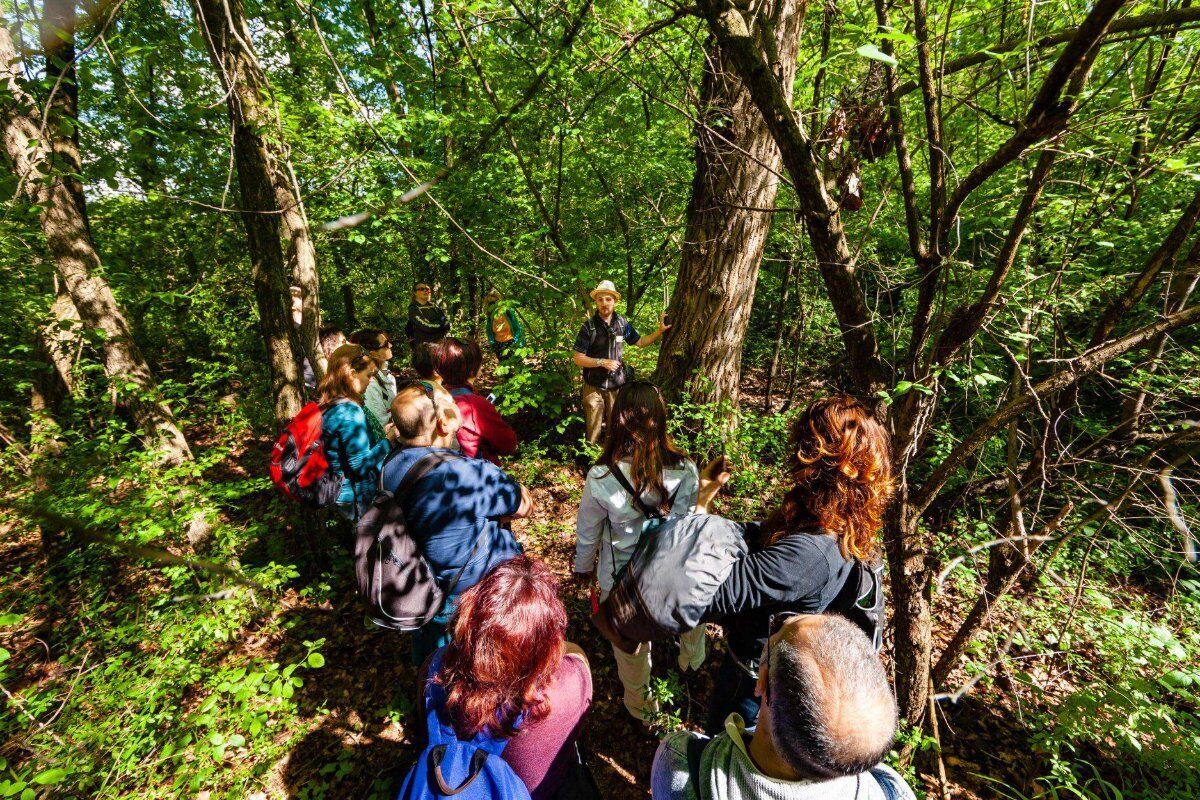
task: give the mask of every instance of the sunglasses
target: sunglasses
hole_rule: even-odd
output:
[[[386,349],[392,347],[391,341],[386,339],[379,343],[372,349],[379,350]]]
[[[427,286],[419,286],[414,289],[414,291],[419,292],[430,292],[431,288]]]

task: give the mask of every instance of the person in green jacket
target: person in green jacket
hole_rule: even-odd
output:
[[[493,289],[484,297],[488,341],[498,360],[502,361],[511,356],[514,349],[525,347],[523,326],[515,309],[511,304],[500,305],[503,298],[498,290]]]

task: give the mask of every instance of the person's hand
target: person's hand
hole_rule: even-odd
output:
[[[617,372],[620,368],[620,361],[613,359],[600,359],[602,367],[611,372]]]
[[[394,423],[389,421],[390,422],[385,423],[384,428],[385,437],[391,442],[395,443],[399,437],[398,431]]]
[[[658,330],[662,332],[670,328],[672,326],[666,323],[666,312],[659,314],[659,325]]]
[[[726,456],[720,455],[709,462],[700,473],[699,489],[697,497],[696,510],[701,513],[707,513],[709,505],[723,487],[732,477],[732,465]]]

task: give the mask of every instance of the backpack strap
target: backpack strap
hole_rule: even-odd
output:
[[[430,749],[428,757],[429,763],[429,772],[433,775],[439,791],[442,796],[451,797],[459,794],[468,789],[481,773],[486,763],[489,754],[484,749],[476,749],[472,757],[468,775],[465,781],[456,788],[451,788],[446,782],[441,769],[441,763],[447,749],[446,745],[439,745]]]
[[[423,456],[409,468],[391,498],[396,502],[402,504],[409,496],[417,483],[440,464],[462,459],[461,455],[449,452],[432,452]],[[448,603],[463,575],[467,566],[471,563],[477,554],[488,529],[486,524],[476,538],[468,557],[456,575],[448,590],[444,591],[445,603]],[[380,494],[386,496],[387,492],[383,487],[383,472],[381,468]],[[394,453],[403,452],[399,450]]]
[[[881,561],[865,562],[855,558],[850,575],[845,584],[830,604],[828,610],[838,612],[855,622],[872,641],[873,648],[879,653],[883,643],[883,630],[885,622],[883,576],[883,565]]]
[[[440,464],[459,459],[459,455],[446,452],[432,452],[426,454],[416,461],[407,471],[398,486],[394,494],[387,492],[383,485],[383,468],[380,469],[380,477],[379,494],[389,496],[399,502],[406,500],[416,484]],[[387,460],[404,451],[400,449],[395,451]]]
[[[885,622],[883,575],[884,566],[881,560],[875,563],[857,562],[862,574],[863,580],[859,581],[860,591],[856,599],[856,604],[874,624],[872,643],[876,653],[882,649],[883,641],[883,630]],[[869,588],[863,589],[863,583],[870,583]]]
[[[618,464],[613,463],[609,468],[614,477],[621,486],[630,496],[633,502],[646,519],[659,520],[665,519],[667,515],[657,508],[652,508],[646,505],[639,493],[635,490],[621,470]],[[672,507],[682,482],[667,498],[668,506]]]
[[[474,559],[479,550],[481,544],[485,535],[488,531],[488,526],[485,524],[477,536],[473,545],[472,549],[464,563],[460,568],[449,588],[444,593],[445,601],[444,599],[443,610],[449,602],[467,567]]]
[[[618,463],[608,467],[614,477],[631,499],[640,512],[649,520],[665,520],[666,516],[657,508],[652,509],[647,506],[631,485],[621,470]],[[613,583],[615,587],[618,572],[616,564],[615,548],[612,541],[612,535],[611,522],[606,514],[604,522],[610,551],[610,560],[613,567]],[[682,481],[668,497],[668,505],[672,508],[679,489],[682,487]]]

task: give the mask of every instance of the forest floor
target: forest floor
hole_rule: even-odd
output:
[[[417,690],[407,636],[366,626],[349,578],[352,568],[345,544],[281,519],[266,541],[250,541],[239,557],[243,567],[261,566],[271,561],[296,564],[301,574],[239,629],[231,631],[216,658],[228,666],[265,660],[292,664],[310,641],[322,640],[323,667],[305,671],[303,685],[296,690],[296,716],[274,733],[276,749],[269,766],[253,751],[230,756],[222,768],[262,776],[233,782],[247,786],[250,799],[391,797],[416,754],[409,728]],[[588,653],[594,682],[593,705],[581,738],[604,799],[619,800],[648,797],[648,776],[659,737],[633,722],[620,702],[621,690],[610,648],[591,626],[587,590],[568,582],[574,555],[574,523],[585,471],[583,465],[533,454],[510,465],[533,492],[537,509],[530,518],[514,522],[514,532],[529,553],[545,560],[560,579],[570,618],[568,636]],[[989,779],[1022,788],[1038,775],[1039,759],[1031,757],[1031,734],[1021,708],[1048,701],[1003,681],[981,683],[958,703],[941,705],[942,760],[949,777],[944,794],[957,798],[996,797]],[[75,613],[68,596],[61,605],[39,604],[26,614],[21,633],[6,640],[21,678],[7,687],[10,692],[69,679],[53,644],[55,626]],[[654,646],[654,674],[677,688],[672,703],[681,725],[695,729],[703,718],[723,644],[719,628],[710,625],[708,661],[701,673],[675,678],[675,644],[659,643]],[[14,595],[34,590],[49,578],[35,528],[22,526],[0,537],[0,556],[10,577],[0,589],[0,608],[12,607]],[[156,571],[123,562],[106,581],[115,588],[108,602],[131,605],[153,598],[161,578]],[[269,436],[246,443],[204,477],[210,482],[265,475]],[[271,513],[273,493],[261,491],[227,513],[232,523]],[[947,637],[963,609],[939,607],[936,636]],[[204,697],[189,691],[180,714],[193,712]],[[942,793],[932,775],[917,778],[933,797]],[[21,750],[11,742],[4,743],[4,756]]]
[[[374,782],[389,775],[399,781],[417,754],[405,732],[404,717],[379,718],[380,707],[409,709],[415,698],[416,676],[410,662],[407,636],[364,627],[357,598],[348,590],[341,601],[327,607],[315,606],[292,594],[280,612],[303,619],[303,626],[290,631],[291,638],[325,637],[325,667],[305,683],[303,708],[307,708],[313,726],[277,767],[269,796],[300,797],[307,782],[329,775],[329,764],[342,764],[347,777],[327,797],[361,797]],[[569,616],[568,637],[586,650],[593,674],[593,704],[581,738],[604,799],[621,800],[648,798],[649,772],[659,737],[632,721],[621,702],[622,691],[610,647],[592,627],[586,589],[568,583],[574,555],[574,516],[582,486],[582,470],[560,467],[532,490],[538,506],[533,517],[514,523],[514,531],[529,553],[545,560],[561,581]],[[1003,699],[982,688],[940,719],[945,731],[943,756],[951,775],[949,796],[963,798],[995,796],[972,772],[1019,781],[1030,766],[1025,733]],[[709,626],[709,655],[703,672],[678,679],[683,691],[674,703],[685,727],[698,729],[704,717],[723,643],[717,626]],[[654,644],[654,676],[665,678],[676,672],[674,642]],[[256,646],[274,650],[280,643],[263,641]],[[948,617],[942,635],[951,633],[953,617]],[[930,790],[937,784],[927,776]]]
[[[284,613],[304,621],[287,635],[294,639],[324,637],[325,667],[305,683],[303,705],[312,726],[273,771],[268,796],[304,797],[304,787],[314,781],[327,783],[331,769],[345,777],[332,786],[328,797],[360,797],[383,780],[400,781],[417,754],[404,727],[414,721],[408,714],[416,700],[416,681],[407,636],[364,626],[357,598],[347,584],[338,602],[316,605],[291,592]],[[605,800],[631,800],[649,797],[649,770],[662,732],[653,733],[631,719],[621,701],[622,692],[610,646],[591,624],[588,590],[569,582],[574,556],[574,523],[587,466],[544,458],[514,463],[514,471],[530,488],[537,504],[533,516],[513,523],[514,532],[529,554],[545,560],[559,579],[569,615],[568,638],[581,646],[589,657],[593,678],[593,705],[580,740]],[[942,709],[943,760],[951,777],[945,787],[947,798],[995,797],[994,789],[976,773],[1020,784],[1031,779],[1028,735],[1006,699],[984,685],[953,707]],[[709,654],[703,671],[682,676],[675,667],[676,643],[655,643],[653,675],[679,688],[671,708],[685,728],[700,729],[724,645],[719,626],[709,626]],[[752,376],[744,385],[743,408],[762,408],[763,383]],[[959,615],[943,616],[935,635],[948,639]],[[935,797],[939,783],[931,775],[919,778]],[[777,396],[772,404],[776,413],[788,398]],[[276,651],[280,643],[264,641],[257,646]],[[389,716],[379,715],[380,708],[393,709]]]

